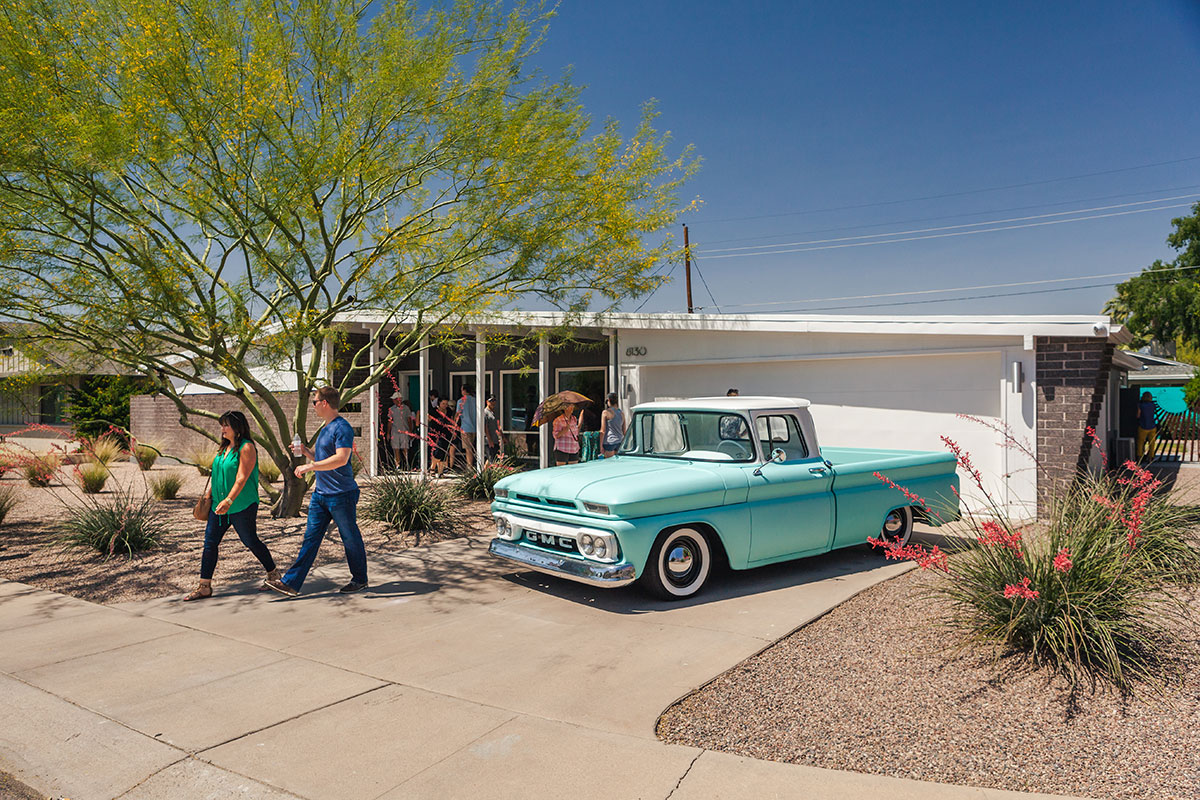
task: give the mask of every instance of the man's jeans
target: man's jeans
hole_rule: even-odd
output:
[[[299,591],[317,556],[319,548],[331,521],[336,523],[342,540],[353,581],[367,584],[367,566],[364,543],[356,521],[360,489],[327,495],[314,491],[311,496],[308,513],[307,528],[301,548],[295,562],[283,577],[282,582]]]

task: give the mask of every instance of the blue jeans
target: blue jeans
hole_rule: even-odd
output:
[[[283,583],[299,591],[315,561],[322,541],[331,521],[336,523],[344,546],[352,580],[363,584],[367,583],[367,566],[364,542],[356,521],[360,490],[356,489],[347,492],[327,495],[314,491],[310,500],[306,533],[296,561],[282,578]]]
[[[225,534],[232,525],[243,544],[255,555],[266,571],[271,572],[276,566],[268,548],[256,534],[256,520],[259,504],[255,503],[238,512],[222,515],[215,514],[210,506],[205,535],[200,574],[202,579],[212,579],[218,558],[219,546]]]

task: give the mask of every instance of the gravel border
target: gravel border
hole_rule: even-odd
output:
[[[932,576],[915,570],[866,591],[737,666],[669,708],[658,721],[658,735],[667,742],[769,760],[961,785],[1106,798],[1149,798],[1177,800],[1200,797],[1200,658],[1200,631],[1185,632],[1193,651],[1186,674],[1161,700],[1123,699],[1107,689],[1084,695],[1069,709],[1067,683],[1025,670],[1008,670],[1001,680],[988,653],[951,653],[934,604],[918,596]]]

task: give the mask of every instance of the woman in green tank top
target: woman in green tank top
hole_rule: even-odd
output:
[[[241,411],[229,411],[219,418],[222,435],[222,446],[212,465],[210,505],[203,550],[199,585],[195,591],[185,597],[185,602],[212,597],[212,578],[217,560],[219,545],[231,525],[245,546],[256,556],[267,572],[266,579],[279,579],[279,574],[269,550],[258,537],[256,528],[259,474],[256,448],[252,440],[247,419]]]

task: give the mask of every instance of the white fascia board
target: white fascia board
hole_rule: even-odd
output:
[[[677,313],[645,314],[611,313],[607,314],[585,314],[577,318],[576,327],[614,328],[620,330],[671,330],[743,332],[837,333],[894,335],[909,334],[979,336],[1044,336],[1105,337],[1120,344],[1119,338],[1129,335],[1118,326],[1113,326],[1107,316],[1035,315],[1018,315],[985,317],[961,315],[906,317],[841,315],[713,315]],[[570,316],[560,312],[534,312],[508,311],[464,319],[464,324],[519,327],[551,327],[562,325]],[[357,312],[336,317],[339,323],[377,325],[386,322],[401,326],[412,323],[403,316]]]

